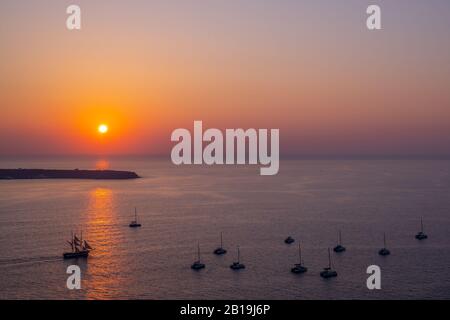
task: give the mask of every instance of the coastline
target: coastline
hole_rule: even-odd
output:
[[[20,168],[18,169],[0,169],[0,180],[34,179],[82,179],[105,180],[112,180],[135,179],[140,178],[135,172],[129,171],[103,170],[81,170],[77,169],[69,170],[47,169],[24,169]]]

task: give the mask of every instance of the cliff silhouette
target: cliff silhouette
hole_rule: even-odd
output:
[[[76,169],[72,170],[63,170],[41,169],[23,169],[0,169],[0,179],[135,179],[140,177],[135,172],[127,171],[103,170],[80,170]]]

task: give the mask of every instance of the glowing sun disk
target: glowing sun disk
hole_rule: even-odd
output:
[[[108,132],[108,126],[104,124],[102,124],[98,126],[98,132],[102,134],[104,134]]]

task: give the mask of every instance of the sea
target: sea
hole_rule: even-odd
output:
[[[0,180],[0,299],[274,299],[278,300],[379,299],[450,299],[450,160],[397,159],[281,159],[279,174],[272,176],[260,176],[258,166],[175,166],[168,158],[152,157],[99,157],[0,157],[0,168],[89,169],[131,170],[142,178],[130,180]],[[63,260],[62,253],[70,249],[67,243],[73,232],[83,236],[94,249],[86,259]],[[328,264],[328,249],[337,245],[339,231],[347,251],[337,254],[331,250],[331,264],[338,274],[337,278],[323,279],[318,275]],[[70,290],[67,286],[69,265],[78,265],[81,271],[81,290]],[[373,265],[380,267],[380,289],[368,289],[368,267]],[[302,260],[308,271],[301,275],[290,273],[291,268],[299,261],[299,243],[302,250]],[[228,267],[236,260],[238,246],[240,250],[240,261],[247,267],[237,272]],[[189,267],[197,258],[197,247],[206,269],[195,271]],[[422,218],[428,239],[421,241],[415,239]],[[217,256],[212,253],[219,246],[221,232],[227,255]],[[142,228],[131,228],[127,225],[133,220],[135,207]],[[378,256],[378,250],[384,246],[383,235],[391,256]],[[288,246],[283,240],[291,235],[296,241]]]

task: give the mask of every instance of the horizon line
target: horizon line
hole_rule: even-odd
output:
[[[450,154],[280,154],[280,160],[287,160],[303,159],[308,160],[319,160],[328,159],[332,160],[375,159],[384,160],[382,159],[391,160],[397,159],[404,160],[410,159],[413,160],[450,160]],[[134,153],[124,154],[60,154],[57,153],[53,154],[0,154],[0,160],[3,158],[48,158],[52,157],[57,158],[94,158],[92,157],[101,158],[109,157],[116,158],[166,158],[170,159],[170,155],[164,154],[156,154],[146,153],[138,154]]]

